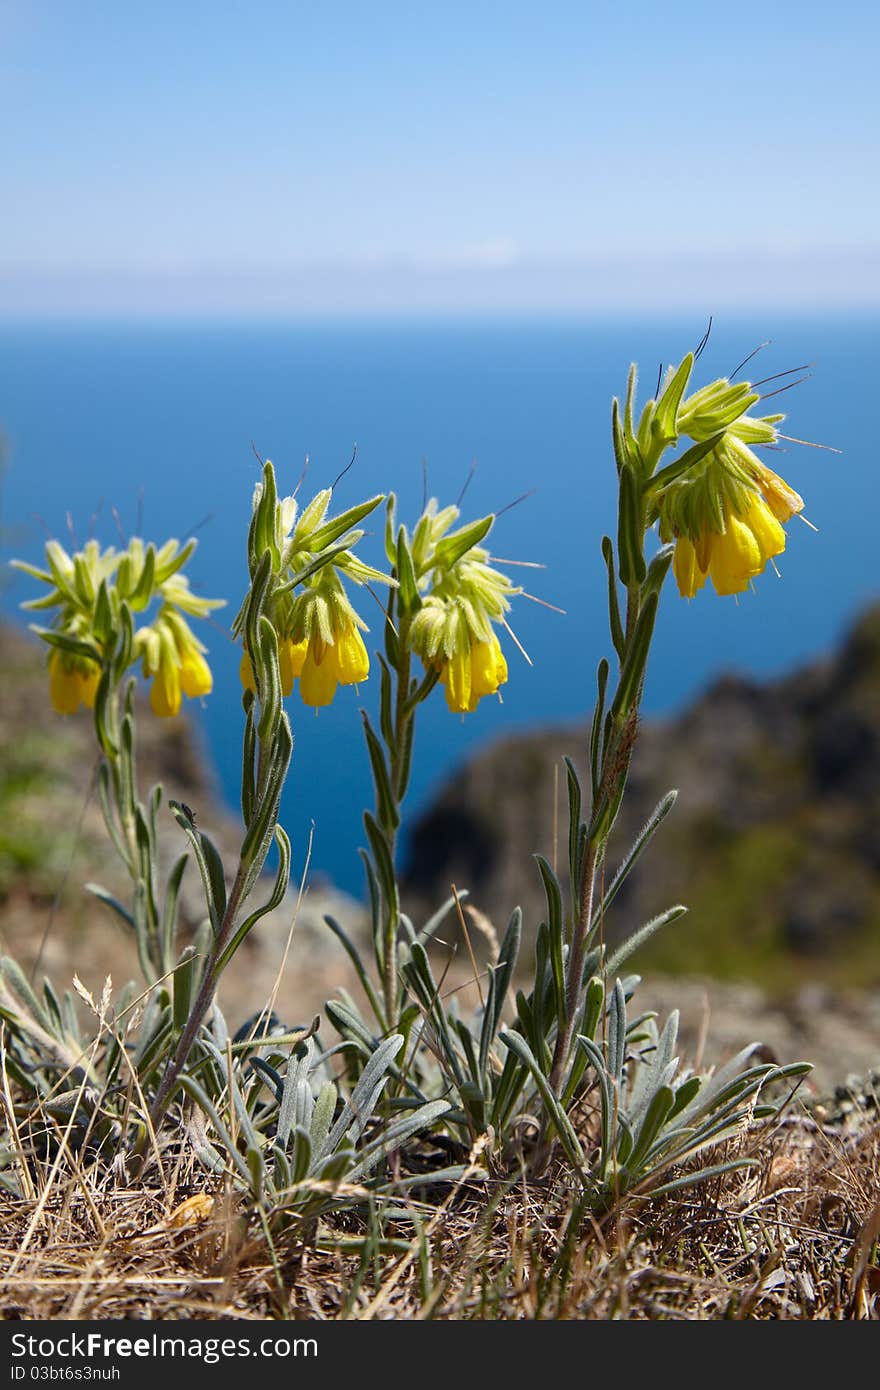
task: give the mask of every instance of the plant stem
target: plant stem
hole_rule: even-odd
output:
[[[394,722],[394,744],[388,751],[391,789],[397,821],[399,826],[401,804],[406,792],[404,756],[410,734],[410,724],[414,716],[409,708],[411,659],[409,648],[408,620],[400,614],[399,641],[399,658],[395,673],[396,682]],[[383,993],[387,1028],[394,1028],[397,1022],[398,974],[397,961],[397,935],[399,924],[399,903],[389,904],[383,946]],[[397,827],[393,822],[385,827],[396,882],[397,868],[396,861],[398,834]]]
[[[563,1076],[571,1049],[574,1030],[579,1011],[584,963],[592,916],[596,867],[598,858],[596,845],[591,841],[587,847],[579,896],[579,916],[568,957],[565,997],[565,1018],[563,1027],[558,1030],[549,1082],[556,1095],[561,1093]]]
[[[579,909],[568,956],[565,995],[565,1019],[562,1027],[558,1030],[549,1081],[556,1094],[561,1094],[563,1079],[570,1053],[576,1021],[579,1014],[583,984],[583,972],[593,917],[596,869],[610,830],[610,825],[598,835],[594,832],[588,840],[578,894]],[[610,799],[619,800],[628,776],[632,747],[618,732],[603,750],[599,791]],[[641,609],[641,593],[638,585],[628,587],[625,633],[626,646],[620,664],[622,669]],[[641,697],[640,689],[634,708],[636,716]]]
[[[247,870],[245,865],[240,861],[221,925],[206,965],[200,988],[172,1058],[167,1067],[150,1111],[150,1118],[153,1129],[157,1131],[172,1095],[175,1084],[185,1065],[200,1028],[213,1000],[217,984],[216,967],[233,929],[239,906]]]

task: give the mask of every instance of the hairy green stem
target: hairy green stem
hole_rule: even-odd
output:
[[[248,866],[240,861],[221,924],[205,968],[200,988],[172,1058],[167,1067],[150,1110],[150,1119],[153,1130],[157,1130],[172,1097],[175,1085],[185,1065],[205,1017],[212,1003],[218,982],[217,965],[231,935],[240,904]]]
[[[391,791],[399,824],[400,807],[406,790],[404,779],[405,769],[404,757],[409,735],[409,727],[415,712],[409,707],[411,659],[409,648],[409,624],[404,616],[400,615],[398,638],[398,661],[395,673],[396,679],[394,722],[394,745],[388,749]],[[383,945],[383,994],[386,1026],[390,1029],[396,1026],[398,986],[397,937],[399,925],[399,907],[389,903]],[[396,860],[398,836],[397,827],[392,823],[385,827],[389,843],[389,851],[396,878]]]

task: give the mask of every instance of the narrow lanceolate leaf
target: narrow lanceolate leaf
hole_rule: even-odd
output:
[[[615,983],[608,1009],[608,1034],[607,1045],[609,1074],[620,1089],[622,1084],[626,1047],[626,1006],[624,990],[619,978]]]
[[[678,411],[694,365],[694,353],[688,353],[676,371],[667,382],[657,403],[652,419],[652,431],[656,439],[664,444],[674,443],[678,439],[677,421]]]
[[[621,671],[617,691],[611,709],[613,716],[622,724],[638,699],[645,673],[657,613],[659,597],[655,591],[646,597],[640,612],[630,641],[628,653]]]
[[[378,1091],[385,1083],[389,1071],[404,1043],[402,1034],[393,1034],[380,1043],[366,1064],[351,1095],[345,1102],[342,1112],[331,1130],[327,1140],[327,1151],[332,1153],[352,1124],[360,1124],[361,1129],[369,1118],[378,1095]]]
[[[554,1093],[546,1076],[524,1038],[512,1030],[502,1030],[499,1036],[504,1045],[526,1065],[538,1088],[545,1106],[548,1117],[556,1130],[561,1144],[567,1156],[579,1173],[583,1172],[584,1156],[577,1136],[558,1098]]]
[[[749,1168],[760,1167],[760,1160],[753,1158],[741,1158],[718,1164],[685,1174],[659,1186],[647,1188],[642,1195],[653,1199],[703,1183],[737,1170]]]
[[[641,1124],[635,1136],[633,1147],[626,1162],[631,1174],[636,1176],[652,1145],[656,1139],[672,1110],[674,1102],[674,1092],[670,1086],[662,1085],[654,1092],[646,1107]]]
[[[619,518],[618,531],[618,564],[621,583],[628,588],[642,583],[646,575],[646,568],[643,551],[645,527],[645,518],[640,486],[632,467],[625,465],[620,474]]]
[[[349,1178],[354,1181],[368,1173],[390,1151],[401,1146],[406,1140],[418,1132],[432,1128],[438,1120],[449,1113],[450,1107],[446,1100],[435,1100],[417,1108],[393,1123],[373,1141],[364,1147],[357,1161],[350,1171]]]
[[[498,1029],[504,1005],[517,963],[522,935],[522,910],[517,906],[512,914],[500,948],[498,962],[491,968],[489,990],[481,1028],[479,1055],[479,1067],[481,1076],[485,1076],[490,1048]]]
[[[535,858],[541,874],[548,910],[549,950],[555,999],[557,1022],[560,1027],[564,1024],[565,1012],[564,935],[564,925],[561,887],[551,867],[544,857],[538,854]]]
[[[161,915],[160,928],[164,959],[170,960],[174,951],[174,942],[177,935],[178,904],[182,881],[189,861],[189,855],[183,854],[177,860],[168,877]]]
[[[724,436],[723,430],[707,440],[695,444],[676,460],[655,474],[649,485],[649,498],[654,500],[662,489],[692,468],[718,445]],[[652,514],[649,509],[648,518],[652,520]]]
[[[197,986],[196,959],[196,949],[192,946],[187,946],[183,951],[174,973],[173,984],[173,1022],[175,1031],[180,1033],[185,1026],[190,1014]]]
[[[324,920],[326,924],[340,942],[354,967],[377,1021],[382,1019],[382,1009],[376,993],[359,952],[350,937],[336,919],[330,915],[325,915]]]
[[[608,583],[608,601],[609,623],[612,640],[618,660],[622,662],[625,652],[625,639],[619,601],[613,542],[607,534],[602,541],[602,554],[606,564]]]
[[[88,882],[84,885],[85,890],[109,907],[115,913],[130,927],[135,928],[135,920],[131,913],[114,895],[97,883]]]
[[[396,878],[386,835],[370,812],[365,812],[363,818],[372,853],[379,882],[385,901],[395,918],[398,910],[398,895]]]
[[[270,739],[275,731],[282,706],[282,696],[277,635],[271,622],[262,615],[259,620],[258,631],[259,644],[256,653],[256,673],[260,696],[260,713],[257,725],[258,738],[264,743]],[[251,654],[253,662],[255,653],[252,647]]]
[[[494,513],[467,525],[443,538],[436,546],[433,554],[432,565],[439,568],[448,568],[485,538],[494,523]]]
[[[613,879],[604,894],[591,922],[591,934],[596,931],[638,859],[660,825],[675,803],[678,794],[676,790],[669,790],[657,805],[614,875]]]
[[[74,637],[62,632],[31,624],[29,628],[42,638],[47,644],[76,656],[86,658],[94,662],[100,663],[100,654],[94,644]]]
[[[392,790],[389,774],[382,746],[373,729],[367,712],[363,709],[361,713],[376,794],[376,809],[379,822],[387,834],[393,833],[399,825],[400,817]]]
[[[254,715],[255,697],[252,691],[246,691],[243,698],[246,718],[243,739],[241,796],[242,817],[245,825],[249,825],[253,817],[256,791],[255,786],[255,765],[257,742]]]
[[[591,729],[589,752],[590,760],[592,791],[594,803],[598,797],[602,776],[602,764],[605,751],[602,734],[604,722],[606,691],[610,668],[607,660],[602,658],[597,669],[597,697]]]
[[[688,909],[682,905],[675,905],[651,920],[634,933],[610,956],[606,967],[609,975],[616,973],[622,963],[626,960],[659,930],[686,915]]]
[[[399,596],[398,600],[400,611],[412,616],[421,608],[422,602],[418,590],[416,576],[411,552],[405,527],[401,526],[398,532],[395,562],[399,587]]]
[[[354,506],[318,528],[308,538],[308,549],[314,553],[322,550],[331,545],[347,532],[356,526],[385,500],[384,494],[379,494],[364,502]]]
[[[283,901],[289,885],[291,854],[291,847],[289,837],[280,825],[275,825],[275,837],[279,850],[279,862],[275,881],[271,895],[261,907],[253,911],[239,926],[218,960],[217,967],[218,974],[225,969],[255,925],[265,916],[276,909]]]
[[[212,842],[196,828],[191,818],[180,803],[172,800],[168,803],[178,823],[184,831],[192,847],[202,879],[206,902],[215,934],[219,929],[226,906],[226,890],[222,862],[218,852]]]

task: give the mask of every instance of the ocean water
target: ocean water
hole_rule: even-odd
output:
[[[418,516],[425,485],[444,502],[456,499],[476,462],[463,505],[466,518],[501,509],[525,492],[532,495],[499,518],[490,543],[497,556],[541,562],[547,569],[512,571],[537,597],[567,610],[563,616],[522,597],[511,618],[531,665],[507,642],[510,675],[502,703],[486,699],[472,717],[453,716],[438,693],[421,713],[411,798],[414,811],[478,745],[505,731],[582,718],[592,704],[595,665],[608,646],[600,534],[614,524],[615,473],[609,442],[609,399],[623,390],[630,360],[641,362],[644,395],[653,393],[659,364],[676,360],[701,338],[701,323],[621,320],[615,322],[487,324],[5,324],[0,327],[0,421],[11,451],[2,497],[4,550],[37,562],[47,531],[65,539],[69,517],[81,541],[92,530],[107,544],[117,539],[117,525],[159,541],[198,529],[199,548],[188,572],[199,591],[230,600],[206,635],[216,676],[215,693],[195,713],[230,806],[237,805],[241,724],[238,654],[225,629],[242,596],[246,575],[244,547],[258,453],[275,461],[281,490],[292,491],[309,457],[302,497],[334,480],[357,444],[357,461],[337,487],[338,509],[378,491],[396,490],[404,520]],[[803,494],[817,533],[793,522],[780,581],[770,571],[738,602],[705,592],[688,605],[670,588],[664,596],[646,692],[647,712],[672,712],[721,671],[776,674],[829,648],[878,589],[876,517],[878,321],[869,318],[780,320],[770,316],[717,323],[694,381],[729,372],[760,342],[774,340],[745,373],[755,379],[809,362],[811,378],[766,406],[787,410],[787,433],[842,449],[839,455],[793,444],[767,459]],[[291,697],[296,749],[282,812],[300,871],[313,825],[312,869],[360,893],[361,811],[371,792],[358,708],[375,709],[378,681],[338,692],[333,708],[316,714]],[[18,575],[4,585],[0,601],[7,617],[36,586]],[[378,642],[381,613],[363,592],[357,601]],[[378,517],[362,553],[381,564],[381,521]]]

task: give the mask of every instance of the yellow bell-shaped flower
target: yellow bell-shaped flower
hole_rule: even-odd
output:
[[[90,709],[94,707],[97,689],[101,673],[100,667],[95,663],[70,655],[56,647],[51,650],[49,657],[50,693],[51,703],[56,712],[63,714],[75,713],[81,704]]]

